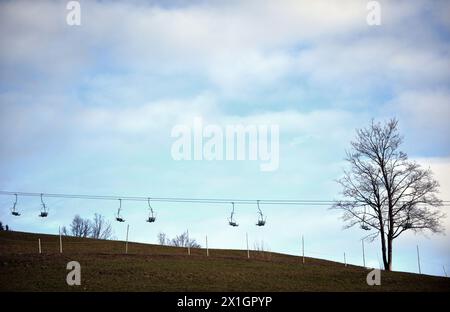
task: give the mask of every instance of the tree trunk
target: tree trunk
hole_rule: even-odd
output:
[[[383,262],[384,268],[385,270],[389,270],[389,266],[387,258],[386,247],[386,242],[384,232],[383,230],[380,234],[381,243],[382,251]]]
[[[391,271],[392,271],[392,247],[393,241],[391,237],[389,235],[388,238],[388,269],[386,270]]]

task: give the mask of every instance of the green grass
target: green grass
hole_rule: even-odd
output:
[[[193,249],[191,256],[187,256],[187,249],[146,244],[129,243],[129,253],[125,255],[125,243],[120,241],[111,241],[63,237],[64,254],[59,254],[59,236],[16,232],[0,232],[0,291],[256,291],[450,291],[450,279],[416,274],[395,272],[382,272],[381,285],[371,287],[366,284],[367,269],[350,265],[346,267],[341,263],[310,258],[306,258],[304,266],[299,257],[275,253],[251,251],[251,259],[247,259],[246,251],[211,249],[208,258],[204,249]],[[66,263],[73,260],[78,261],[81,265],[81,286],[70,287],[66,283]],[[38,238],[41,238],[42,254],[38,253]]]

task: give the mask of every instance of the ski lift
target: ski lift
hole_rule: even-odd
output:
[[[229,220],[228,218],[229,224],[230,226],[237,227],[238,225],[233,218],[234,212],[234,202],[230,203],[232,204],[232,210]]]
[[[11,214],[14,216],[20,216],[20,213],[16,210],[17,200],[17,194],[13,194],[15,195],[15,201],[12,208],[11,209]]]
[[[146,221],[150,223],[155,222],[156,218],[154,214],[154,212],[151,206],[150,202],[150,198],[148,198],[148,204],[150,212],[148,219]]]
[[[365,222],[366,208],[364,205],[364,212],[361,225],[360,228],[366,231],[369,231],[370,229],[370,228]]]
[[[122,199],[119,199],[119,206],[118,211],[116,217],[116,221],[121,222],[125,222],[125,219],[122,218],[120,214],[121,208],[122,208],[121,205]]]
[[[411,229],[412,227],[412,222],[410,220],[410,216],[408,212],[407,217],[404,227],[403,225],[404,229]]]
[[[41,192],[40,196],[41,200],[41,207],[42,205],[41,211],[39,215],[39,217],[42,217],[43,218],[48,216],[48,207],[47,209],[46,205],[43,200],[43,195]]]
[[[259,204],[259,200],[257,200],[257,204],[259,217],[258,220],[256,224],[258,226],[264,226],[266,222],[266,218],[264,218],[264,216],[260,208]]]

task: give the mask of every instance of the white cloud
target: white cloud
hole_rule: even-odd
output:
[[[259,87],[265,87],[292,75],[305,74],[316,82],[326,82],[330,86],[338,80],[354,88],[356,83],[363,86],[386,78],[399,79],[404,82],[439,78],[448,79],[448,62],[447,58],[448,46],[436,40],[427,39],[427,44],[411,49],[417,37],[402,25],[411,23],[423,6],[421,1],[382,4],[387,23],[376,33],[365,24],[366,4],[359,1],[284,1],[283,5],[270,1],[223,2],[212,5],[195,3],[187,6],[165,8],[155,5],[85,1],[82,6],[82,26],[77,28],[64,25],[66,11],[62,5],[54,2],[42,2],[38,5],[27,2],[3,2],[0,35],[2,42],[2,59],[9,64],[23,64],[44,74],[61,78],[65,75],[77,75],[106,60],[112,68],[120,71],[149,72],[167,75],[198,75],[227,94],[235,95],[250,89],[254,91]],[[426,39],[431,30],[427,30],[421,37]],[[382,32],[387,29],[393,30],[391,34]]]
[[[448,121],[448,116],[450,116],[450,94],[447,90],[439,89],[433,89],[406,91],[401,93],[391,101],[387,103],[384,109],[386,114],[393,115],[397,115],[400,120],[400,126],[403,132],[407,134],[405,138],[406,146],[415,154],[425,154],[431,156],[448,155],[450,143],[448,133],[450,133],[450,125]]]
[[[450,201],[450,157],[445,158],[423,158],[415,159],[425,168],[429,168],[433,171],[435,179],[439,182],[440,186],[439,191],[439,198],[445,201]],[[450,234],[450,206],[443,206],[442,211],[448,215],[443,222],[445,228],[445,232],[448,237]],[[448,240],[447,236],[444,241]],[[450,247],[448,251],[450,252]],[[448,202],[447,205],[450,203]]]
[[[439,128],[440,132],[450,133],[450,125],[447,118],[450,116],[450,94],[447,90],[437,90],[413,91],[409,91],[399,94],[392,102],[387,104],[387,108],[393,111],[397,111],[410,122],[414,122],[418,128],[424,129],[432,125]],[[393,107],[388,107],[392,105]]]

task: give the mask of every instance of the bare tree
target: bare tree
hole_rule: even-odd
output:
[[[373,240],[379,235],[380,239],[384,266],[386,270],[392,270],[393,241],[408,229],[417,232],[428,230],[434,233],[443,232],[440,220],[445,215],[436,208],[442,207],[442,202],[437,196],[439,186],[430,169],[422,169],[420,165],[413,161],[408,160],[407,154],[399,150],[403,138],[398,134],[398,122],[395,118],[382,125],[373,121],[370,127],[357,130],[356,140],[351,143],[352,148],[347,153],[346,161],[350,164],[350,170],[344,172],[344,177],[337,181],[343,188],[342,194],[351,200],[334,202],[333,208],[344,210],[343,217],[347,229],[358,224],[363,230],[372,231],[365,238]]]
[[[11,228],[7,225],[3,226],[3,224],[0,220],[0,231],[11,231]]]
[[[201,245],[197,243],[195,239],[192,239],[188,237],[188,233],[187,232],[181,233],[183,234],[178,235],[170,241],[170,245],[172,246],[179,247],[187,247],[189,246],[191,248],[199,248],[202,246]]]
[[[176,236],[176,237],[171,240],[171,245],[177,247],[187,247],[188,245],[188,237],[187,232],[185,232],[181,234]]]
[[[165,233],[161,232],[157,234],[157,236],[159,244],[164,246],[165,245],[170,245],[170,241]]]
[[[263,252],[265,251],[264,246],[264,241],[261,240],[261,242],[257,241],[254,242],[254,249],[255,251],[259,251]]]
[[[110,239],[112,236],[112,229],[111,224],[107,221],[105,219],[102,215],[96,213],[91,223],[91,237],[97,239]]]
[[[68,236],[68,231],[66,227],[67,226],[63,226],[61,229],[61,234],[65,236]]]
[[[71,234],[76,237],[87,237],[90,235],[91,231],[91,223],[88,219],[84,219],[82,218],[78,215],[76,215],[72,221],[71,225],[70,226]]]
[[[271,251],[270,253],[270,248],[268,248],[267,244],[265,245],[263,240],[259,241],[255,241],[254,244],[254,251],[258,252],[259,256],[260,256],[265,259],[271,260],[272,256]]]

